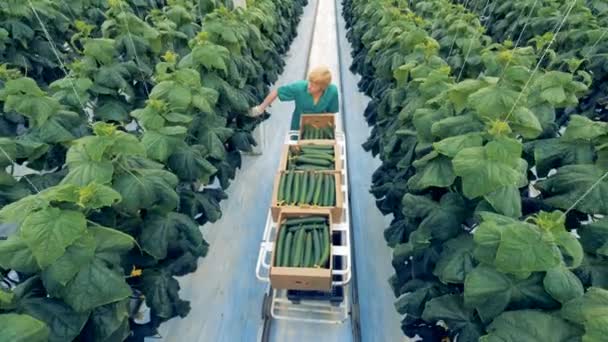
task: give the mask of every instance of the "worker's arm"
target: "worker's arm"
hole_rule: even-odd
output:
[[[278,91],[276,90],[272,90],[267,96],[264,100],[258,107],[260,107],[261,111],[264,112],[268,106],[272,104],[274,102],[278,95]]]
[[[272,90],[266,97],[263,102],[259,105],[251,109],[250,114],[252,116],[258,116],[262,114],[263,114],[267,107],[273,103],[276,99],[278,96],[278,91],[276,90]]]
[[[300,82],[295,82],[281,86],[276,89],[271,91],[260,105],[255,107],[250,111],[250,115],[254,116],[258,116],[262,114],[266,109],[270,105],[275,101],[277,97],[282,101],[292,101],[296,100],[297,95],[307,90],[306,89],[307,84],[306,81],[298,81]]]

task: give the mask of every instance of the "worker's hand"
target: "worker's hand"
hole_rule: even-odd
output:
[[[264,111],[260,106],[256,106],[252,108],[251,108],[248,113],[250,117],[257,117],[263,114],[264,112]]]

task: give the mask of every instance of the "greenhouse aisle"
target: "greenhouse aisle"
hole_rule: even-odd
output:
[[[273,179],[278,166],[280,152],[289,124],[293,104],[276,101],[269,111],[273,117],[265,123],[266,145],[262,156],[244,156],[243,166],[227,192],[230,198],[222,203],[223,218],[216,223],[203,225],[203,234],[211,246],[208,256],[201,260],[198,271],[180,279],[182,297],[191,301],[192,309],[190,315],[183,319],[176,318],[162,325],[160,331],[164,341],[256,341],[262,324],[261,307],[267,284],[259,282],[254,275],[256,259],[270,201]],[[277,84],[283,84],[303,78],[308,67],[318,64],[328,65],[336,77],[334,81],[341,91],[343,122],[347,140],[349,164],[351,219],[355,247],[361,332],[362,341],[398,341],[404,338],[399,328],[399,318],[393,307],[394,298],[387,281],[392,272],[390,264],[390,252],[383,239],[382,231],[388,224],[387,219],[380,214],[369,191],[371,176],[379,163],[360,147],[370,133],[362,115],[368,99],[356,89],[358,78],[348,70],[351,62],[350,47],[345,35],[340,2],[309,0],[299,27],[298,36],[293,43],[286,60],[286,68]],[[347,342],[353,340],[353,323],[349,320],[339,325],[324,325],[279,321],[272,321],[270,336],[271,341],[334,341]]]
[[[293,104],[276,101],[269,111],[272,115],[271,119],[265,122],[266,145],[262,156],[244,156],[242,168],[237,171],[237,176],[227,191],[229,198],[221,203],[223,217],[214,224],[203,225],[203,235],[211,245],[208,255],[199,261],[199,267],[196,272],[179,279],[181,288],[180,295],[186,300],[191,301],[192,310],[185,319],[175,318],[160,326],[160,332],[164,341],[213,342],[255,341],[261,322],[261,308],[266,285],[255,278],[255,266],[270,201],[273,179],[279,164],[279,156],[285,135],[288,130]],[[311,39],[317,0],[309,0],[299,25],[298,35],[292,44],[286,60],[286,67],[277,84],[282,84],[302,79],[306,70],[308,53]],[[159,341],[153,338],[148,341]]]
[[[362,341],[404,341],[405,338],[400,328],[400,318],[394,307],[395,298],[387,280],[394,272],[391,263],[391,250],[387,246],[383,236],[383,231],[390,223],[389,217],[384,217],[376,207],[374,198],[369,192],[373,172],[380,166],[380,160],[363,150],[362,145],[368,138],[370,131],[363,114],[369,100],[358,88],[359,76],[354,75],[349,69],[352,61],[350,44],[346,38],[346,30],[340,0],[334,0],[336,3],[341,83],[343,97],[342,108],[349,163],[351,223],[353,229],[359,310],[359,321]]]

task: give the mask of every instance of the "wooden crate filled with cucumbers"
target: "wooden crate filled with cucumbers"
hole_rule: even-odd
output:
[[[322,114],[302,114],[300,121],[299,140],[335,140],[335,114],[329,113]]]
[[[338,222],[342,220],[343,209],[342,176],[340,172],[336,171],[306,171],[289,170],[279,172],[275,179],[272,198],[271,209],[273,220],[277,220],[281,209],[297,207],[303,209],[308,209],[325,208],[329,209],[334,222]]]
[[[332,236],[332,220],[329,211],[325,209],[318,209],[312,213],[308,212],[304,213],[295,207],[294,209],[282,209],[277,222],[278,230],[276,234],[272,256],[272,262],[270,272],[271,285],[276,289],[310,290],[327,291],[331,290],[333,264],[331,252]]]
[[[280,164],[279,171],[291,170],[302,171],[340,171],[343,165],[340,156],[338,145],[333,142],[329,143],[311,142],[301,142],[301,143],[290,145],[285,145],[282,154]]]

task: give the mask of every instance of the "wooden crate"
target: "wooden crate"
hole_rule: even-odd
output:
[[[332,240],[332,219],[329,211],[325,209],[306,210],[296,209],[283,209],[279,215],[278,227],[274,242],[275,244],[271,257],[270,280],[271,286],[276,289],[308,290],[325,291],[330,291],[332,284],[332,280],[333,258],[330,245],[329,268],[282,267],[275,266],[275,261],[277,248],[276,245],[281,227],[280,222],[287,218],[291,218],[311,216],[328,216],[330,244]]]
[[[284,145],[282,152],[280,161],[279,166],[279,171],[283,171],[287,169],[287,162],[289,155],[289,149],[297,149],[301,146],[312,145],[333,145],[334,147],[335,166],[333,171],[340,171],[345,167],[342,162],[340,150],[339,146],[332,140],[321,141],[313,140],[308,140],[292,145],[288,144]],[[333,170],[324,170],[327,171],[331,171]]]
[[[327,142],[332,142],[335,140],[336,132],[335,118],[335,114],[331,113],[323,113],[321,114],[302,114],[300,121],[299,137],[299,141],[304,141]],[[334,138],[332,139],[304,139],[303,134],[305,125],[311,125],[315,127],[322,127],[331,126]]]
[[[273,220],[277,220],[282,209],[301,209],[305,211],[310,210],[309,212],[313,212],[319,208],[329,209],[333,222],[342,222],[342,217],[344,210],[344,201],[342,189],[342,176],[341,172],[333,171],[317,171],[324,174],[330,173],[334,177],[335,185],[335,205],[328,207],[321,207],[307,204],[303,205],[280,205],[278,202],[278,192],[281,175],[285,174],[287,171],[280,171],[276,176],[274,182],[271,204],[271,212]],[[303,173],[306,171],[293,171]]]

